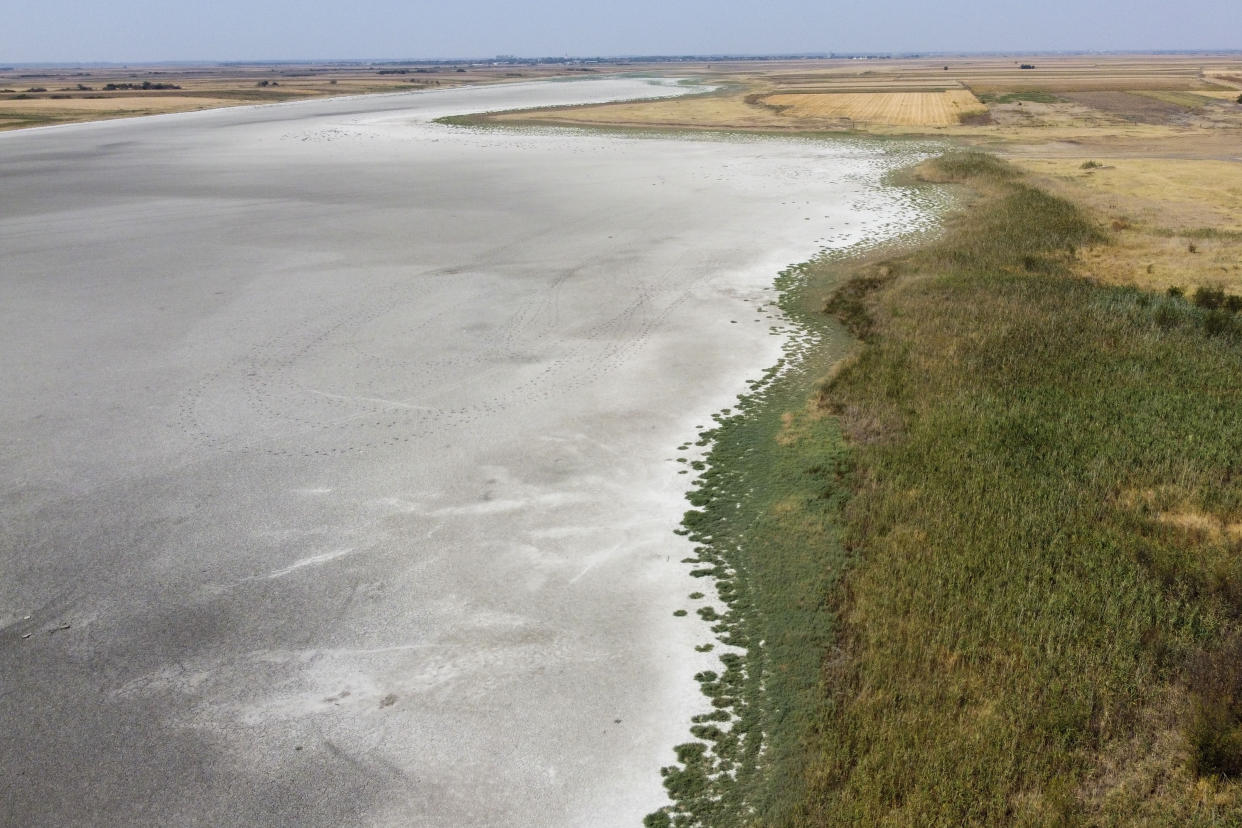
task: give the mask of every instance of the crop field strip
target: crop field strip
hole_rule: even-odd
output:
[[[959,123],[961,115],[983,111],[986,107],[972,94],[964,89],[941,92],[919,92],[821,93],[778,94],[765,97],[764,103],[781,108],[784,113],[797,117],[832,118],[847,118],[858,121],[913,126],[947,126]]]
[[[912,65],[898,61],[874,64],[861,71],[836,67],[815,73],[806,72],[775,74],[764,79],[781,92],[790,87],[823,91],[847,91],[881,90],[889,86],[912,88],[930,86],[967,88],[977,93],[990,93],[1022,90],[1065,91],[1127,91],[1136,89],[1178,91],[1198,90],[1217,91],[1242,85],[1242,76],[1230,79],[1237,70],[1227,66],[1202,66],[1183,62],[1166,65],[1155,62],[1110,62],[1092,63],[1059,61],[1044,63],[1035,60],[1034,69],[1021,69],[1014,65],[999,65],[995,63],[963,64],[953,61],[939,65]]]

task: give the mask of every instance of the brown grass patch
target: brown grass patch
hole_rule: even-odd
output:
[[[1137,123],[1162,124],[1167,122],[1171,119],[1184,114],[1187,108],[1183,104],[1128,91],[1081,91],[1066,93],[1066,97],[1075,102],[1093,109]],[[1158,90],[1147,90],[1153,92]]]

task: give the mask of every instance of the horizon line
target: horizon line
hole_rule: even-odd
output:
[[[222,59],[217,58],[120,60],[60,60],[0,62],[0,71],[22,68],[122,67],[133,66],[244,66],[289,65],[460,64],[551,63],[582,62],[706,62],[715,61],[816,60],[945,58],[956,57],[1176,55],[1242,55],[1242,48],[1190,48],[1184,49],[1046,49],[1012,50],[863,50],[854,51],[722,53],[577,55],[555,55],[527,56],[504,54],[488,56],[424,57],[278,58]]]

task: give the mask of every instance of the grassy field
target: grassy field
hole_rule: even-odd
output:
[[[814,788],[801,815],[809,822],[860,821],[1096,824],[1150,820],[1168,824],[1235,824],[1242,816],[1234,774],[1242,770],[1237,619],[1242,608],[1242,546],[1233,528],[1242,516],[1242,488],[1233,476],[1242,451],[1242,320],[1232,311],[1198,307],[1188,300],[1076,279],[1080,250],[1107,244],[1106,228],[1071,203],[1048,195],[986,157],[959,156],[931,168],[937,180],[970,180],[981,198],[938,244],[883,264],[891,278],[842,291],[830,305],[848,320],[866,319],[870,341],[822,392],[822,402],[855,438],[856,492],[846,512],[846,545],[859,553],[841,600],[841,653],[828,673]]]
[[[1242,295],[1210,284],[1184,281],[1179,295],[1086,279],[1089,264],[1133,242],[1099,213],[1035,186],[1043,177],[976,152],[924,164],[918,178],[962,189],[962,208],[940,237],[911,250],[816,261],[785,274],[785,307],[805,331],[788,363],[704,437],[716,441],[685,526],[700,543],[699,573],[718,582],[720,633],[733,643],[764,642],[726,661],[722,674],[699,675],[718,715],[706,713],[665,778],[676,804],[648,819],[649,825],[1026,824],[1233,825],[1242,817],[1242,392]],[[843,362],[834,317],[862,342]]]

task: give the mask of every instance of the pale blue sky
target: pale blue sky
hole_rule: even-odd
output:
[[[288,0],[213,0],[197,3],[171,3],[152,0],[19,0],[4,13],[0,39],[0,64],[42,61],[112,61],[481,57],[507,53],[521,56],[896,51],[972,51],[1242,49],[1242,0],[940,0],[776,0],[742,3],[664,0],[636,0],[614,4],[564,0],[521,1],[363,0],[326,6]]]

